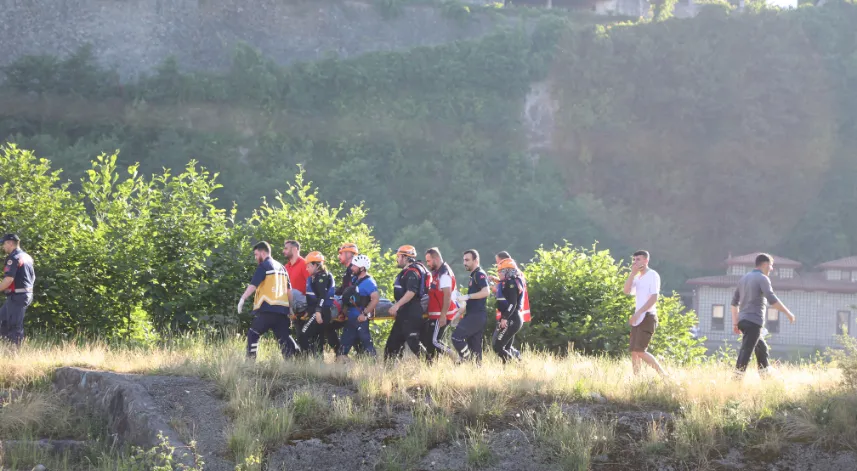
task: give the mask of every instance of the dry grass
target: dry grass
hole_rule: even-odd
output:
[[[589,469],[593,455],[604,454],[608,453],[614,438],[614,424],[597,418],[585,418],[575,413],[569,414],[564,413],[558,403],[553,404],[538,411],[528,411],[522,419],[526,427],[531,429],[536,440],[539,444],[550,451],[561,469],[572,471],[585,471]]]
[[[666,383],[648,371],[640,377],[633,377],[629,361],[572,355],[564,358],[529,352],[521,363],[505,365],[488,353],[482,365],[457,365],[442,357],[429,367],[409,357],[391,365],[364,359],[345,364],[313,360],[283,362],[273,341],[263,341],[257,363],[244,361],[244,336],[238,335],[218,341],[193,336],[176,338],[163,345],[146,348],[112,348],[103,343],[49,343],[30,340],[19,352],[0,351],[0,386],[8,391],[0,412],[0,438],[62,435],[75,425],[67,409],[63,409],[48,387],[52,370],[63,365],[121,372],[197,376],[214,382],[225,399],[233,422],[229,443],[231,454],[244,469],[259,468],[260,456],[295,433],[372,426],[395,407],[414,409],[417,420],[406,438],[386,452],[387,468],[395,469],[393,457],[411,464],[434,443],[451,435],[450,427],[471,431],[468,442],[473,452],[473,467],[483,462],[484,442],[473,431],[485,424],[514,421],[515,415],[539,409],[529,420],[534,432],[552,429],[563,438],[552,448],[570,469],[580,468],[592,453],[603,453],[600,442],[585,442],[581,426],[612,431],[611,424],[585,422],[538,406],[605,399],[609,408],[656,409],[674,413],[674,423],[654,423],[638,438],[643,451],[654,454],[671,454],[687,464],[703,463],[726,444],[744,443],[771,453],[780,441],[800,441],[857,449],[857,417],[848,411],[857,410],[857,395],[841,388],[841,370],[830,366],[783,366],[775,379],[764,379],[753,373],[737,380],[728,366],[715,363],[686,368],[668,365],[673,379]],[[323,382],[355,390],[354,396],[333,397],[314,386]],[[752,433],[760,420],[774,421],[777,430]],[[295,384],[304,385],[296,396]]]
[[[643,448],[644,452],[651,455],[663,454],[667,449],[668,433],[666,424],[661,420],[652,420],[648,422],[644,437]]]

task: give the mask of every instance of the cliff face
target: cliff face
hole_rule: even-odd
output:
[[[40,54],[64,56],[87,44],[91,45],[96,56],[103,65],[115,67],[124,80],[155,68],[167,57],[175,56],[181,67],[208,71],[228,67],[235,44],[245,42],[280,64],[324,58],[332,54],[345,57],[378,50],[393,50],[441,43],[484,35],[502,23],[513,21],[495,15],[471,14],[462,19],[433,6],[403,6],[386,9],[370,1],[327,0],[0,0],[0,40],[4,53],[0,57],[0,67],[23,55]]]

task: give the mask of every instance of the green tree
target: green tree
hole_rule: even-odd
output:
[[[627,274],[627,267],[617,264],[608,251],[593,248],[582,250],[567,244],[550,250],[539,248],[532,262],[526,265],[525,270],[533,318],[531,326],[523,331],[523,340],[535,347],[540,347],[555,352],[564,352],[571,344],[575,350],[590,354],[603,353],[614,355],[627,351],[629,328],[628,320],[634,309],[634,299],[622,293]],[[682,312],[683,308],[677,295],[661,298],[659,302],[659,316],[660,326],[652,344],[652,352],[680,362],[695,362],[703,357],[705,350],[699,339],[693,339],[689,329],[695,324],[695,314]]]

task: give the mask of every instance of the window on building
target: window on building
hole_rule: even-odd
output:
[[[851,311],[840,311],[837,313],[836,326],[836,335],[846,335],[849,331],[850,325]]]
[[[730,267],[729,274],[732,275],[743,275],[747,273],[747,269],[745,266],[739,265],[733,265]]]
[[[851,281],[853,282],[857,282],[857,271],[852,271],[851,274]]]
[[[780,315],[779,311],[775,308],[769,307],[767,311],[766,322],[765,326],[769,333],[779,333],[780,329]]]
[[[827,278],[828,280],[837,281],[841,279],[841,273],[843,273],[839,270],[828,270],[827,273]]]
[[[794,269],[790,268],[783,268],[779,269],[779,277],[782,278],[793,278],[794,276]]]
[[[712,305],[712,316],[711,331],[723,331],[725,326],[725,305]]]

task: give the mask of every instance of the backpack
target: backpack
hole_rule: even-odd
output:
[[[416,270],[420,276],[420,289],[418,295],[420,300],[421,310],[423,314],[427,314],[429,305],[429,295],[430,287],[433,281],[433,278],[431,273],[421,261],[417,261],[408,268],[410,270]]]

